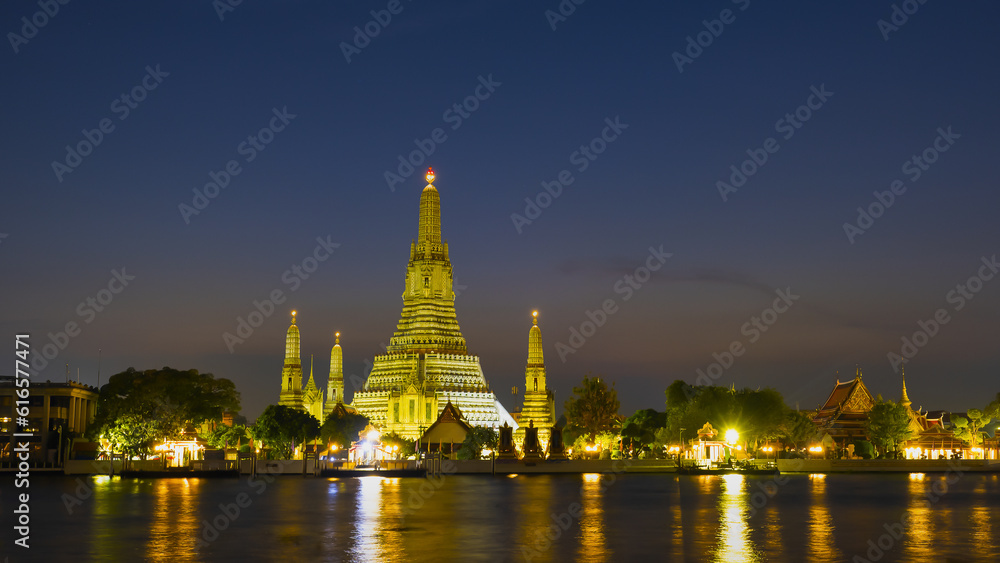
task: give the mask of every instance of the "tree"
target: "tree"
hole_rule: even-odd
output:
[[[470,431],[466,436],[460,448],[457,453],[457,458],[465,460],[474,460],[481,459],[483,449],[490,449],[495,451],[498,443],[498,433],[493,428],[473,426]]]
[[[593,442],[598,433],[609,432],[617,430],[618,412],[620,405],[614,385],[609,389],[605,382],[598,376],[593,378],[584,376],[581,386],[573,388],[573,394],[564,404],[564,410],[568,425],[576,428],[583,433]]]
[[[779,428],[779,436],[791,443],[793,447],[797,448],[801,447],[816,436],[817,432],[816,427],[810,417],[801,412],[789,409],[784,415],[783,420]]]
[[[638,411],[622,423],[622,436],[628,438],[631,455],[636,456],[645,447],[656,442],[656,433],[666,425],[666,413],[657,411],[653,409],[644,409]]]
[[[245,425],[239,424],[234,424],[233,426],[219,425],[205,437],[209,445],[216,448],[225,448],[242,446],[250,443],[250,438]]]
[[[224,412],[237,412],[240,407],[240,396],[232,382],[223,378],[217,379],[210,373],[200,373],[196,370],[181,371],[166,367],[159,370],[138,371],[133,368],[111,376],[107,384],[101,388],[94,422],[87,433],[93,440],[103,435],[112,442],[113,447],[121,447],[125,453],[145,458],[156,441],[177,437],[188,426],[196,426],[208,421],[221,421]]]
[[[869,412],[866,424],[866,430],[871,442],[882,447],[884,452],[895,451],[900,443],[910,439],[913,434],[909,427],[910,420],[907,408],[890,400],[888,401],[878,400]]]
[[[360,413],[350,412],[345,409],[335,408],[326,418],[320,430],[320,435],[323,442],[336,444],[339,448],[349,448],[352,442],[359,440],[359,435],[370,423],[369,419]]]
[[[269,405],[258,418],[255,424],[255,437],[261,440],[283,459],[288,459],[292,457],[295,444],[302,444],[319,436],[320,425],[318,420],[312,415],[306,412],[282,405]]]
[[[1000,393],[997,393],[996,398],[984,409],[984,413],[988,418],[988,420],[996,419],[1000,419]]]

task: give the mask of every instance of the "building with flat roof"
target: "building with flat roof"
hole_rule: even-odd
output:
[[[18,442],[29,442],[32,461],[41,462],[55,462],[59,447],[59,429],[62,428],[63,443],[61,452],[65,455],[69,438],[83,436],[95,416],[99,390],[95,387],[71,381],[62,383],[31,381],[27,400],[29,409],[28,426],[22,429],[16,426],[17,389],[14,376],[0,376],[0,461],[6,462],[13,461],[13,434],[20,432],[33,433],[31,438],[18,438]]]

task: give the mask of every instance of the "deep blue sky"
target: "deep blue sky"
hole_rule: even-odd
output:
[[[663,406],[663,391],[674,378],[691,381],[736,339],[747,347],[717,383],[778,388],[791,404],[812,409],[859,364],[872,391],[898,399],[899,379],[886,357],[942,307],[951,319],[907,364],[908,389],[916,407],[962,410],[983,405],[1000,389],[1000,281],[990,281],[958,312],[948,293],[978,272],[982,257],[1000,253],[997,183],[998,5],[928,1],[885,41],[876,21],[890,18],[893,2],[741,3],[585,2],[553,31],[543,12],[559,2],[411,2],[348,64],[340,48],[388,2],[244,2],[220,20],[210,1],[70,3],[15,52],[8,41],[39,8],[34,2],[3,2],[0,25],[8,40],[1,52],[2,96],[0,247],[3,334],[31,331],[36,352],[70,321],[83,328],[38,377],[62,381],[66,364],[95,384],[100,347],[103,378],[132,366],[194,368],[236,381],[249,418],[277,399],[288,310],[299,310],[303,357],[315,354],[319,385],[325,386],[333,331],[342,331],[346,373],[358,374],[396,328],[410,240],[416,236],[421,171],[430,163],[438,174],[443,226],[461,293],[455,306],[471,352],[479,355],[487,378],[509,409],[518,408],[509,388],[522,385],[531,309],[539,309],[550,383],[560,406],[587,371],[616,381],[624,413]],[[274,289],[290,290],[281,274],[311,254],[320,236],[342,244],[234,354],[222,337]],[[391,192],[382,174],[440,126],[448,135],[416,173]],[[243,170],[208,207],[185,223],[178,208],[233,158]],[[899,178],[907,191],[851,245],[842,226]],[[770,136],[780,147],[725,203],[715,186]],[[510,218],[565,168],[575,181],[519,234]],[[58,181],[51,166],[106,117],[116,126],[77,168]],[[555,349],[608,298],[619,310],[564,363]],[[726,8],[736,19],[680,73],[672,57]],[[740,327],[773,304],[775,289],[788,287],[801,298],[752,344]],[[660,246],[673,256],[627,301],[613,287]],[[617,116],[629,127],[581,173],[569,159]],[[961,136],[914,182],[900,168],[948,127]],[[236,151],[285,106],[295,117],[251,163]],[[775,130],[777,121],[800,106],[822,85],[833,94],[789,140]],[[143,81],[148,64],[170,74],[123,120],[111,102]],[[501,85],[455,130],[443,114],[491,75]],[[77,308],[123,268],[136,278],[97,315],[80,316]]]

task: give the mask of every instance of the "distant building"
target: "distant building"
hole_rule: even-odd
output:
[[[292,321],[286,334],[285,358],[281,376],[281,387],[278,404],[310,413],[321,423],[337,404],[343,402],[342,354],[339,342],[340,332],[336,333],[336,343],[331,353],[330,377],[328,381],[327,399],[315,383],[312,358],[310,365],[310,375],[305,387],[301,385],[302,373],[300,354],[300,331],[296,324],[297,311],[292,311]]]
[[[857,368],[855,379],[845,382],[837,381],[833,390],[825,403],[821,406],[813,417],[813,422],[821,434],[827,435],[842,448],[855,440],[868,440],[865,428],[869,412],[876,402],[863,382],[860,368]]]
[[[28,426],[24,428],[17,427],[15,378],[11,376],[0,376],[0,453],[0,460],[8,461],[13,459],[13,434],[19,432],[33,433],[27,440],[18,437],[17,442],[30,442],[33,461],[54,462],[59,448],[59,428],[62,427],[64,440],[71,433],[80,438],[86,431],[95,416],[99,390],[95,387],[74,382],[59,383],[31,381],[27,400],[29,408]],[[62,452],[65,457],[67,445],[64,441]]]
[[[518,427],[514,434],[515,443],[518,448],[522,447],[526,428],[531,425],[538,429],[538,440],[543,453],[547,447],[551,433],[551,428],[555,423],[554,392],[547,388],[541,336],[539,327],[537,323],[537,310],[532,316],[533,324],[529,331],[528,357],[525,372],[525,386],[523,407],[517,420]]]

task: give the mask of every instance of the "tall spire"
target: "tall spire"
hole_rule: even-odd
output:
[[[314,362],[312,354],[310,357],[310,373],[308,381],[305,389],[308,391],[315,390],[319,391],[315,384],[314,379]]]
[[[387,347],[387,353],[421,354],[431,352],[464,355],[468,352],[455,315],[452,268],[448,254],[448,242],[442,242],[439,194],[432,183],[435,176],[430,168],[425,178],[429,181],[421,194],[418,227],[418,238],[412,242],[403,296],[403,310],[395,332]]]
[[[333,407],[338,403],[344,402],[343,391],[344,386],[343,381],[343,360],[342,349],[339,342],[340,332],[335,332],[335,344],[331,351],[331,360],[327,391],[327,397],[328,405],[326,409],[327,412],[332,411]]]
[[[421,195],[418,234],[418,244],[428,242],[432,244],[440,244],[441,236],[440,197],[433,183],[435,176],[433,171],[430,167],[425,177],[428,182]]]
[[[901,371],[902,385],[901,399],[900,404],[908,408],[910,407],[911,403],[907,393],[905,381],[905,374],[902,364],[900,367]]]
[[[302,398],[301,379],[302,373],[300,355],[300,333],[296,323],[296,311],[291,312],[292,319],[286,335],[285,357],[281,377],[281,389],[279,397],[279,404],[302,409]]]
[[[529,331],[529,342],[527,367],[544,367],[543,350],[540,329],[538,326],[538,311],[533,311],[532,315],[533,325]]]
[[[291,313],[291,324],[287,331],[286,337],[285,358],[285,367],[295,366],[301,367],[300,354],[300,333],[296,323],[296,318],[297,312],[293,310]]]

